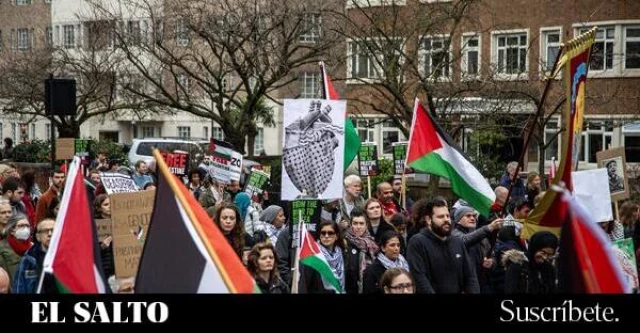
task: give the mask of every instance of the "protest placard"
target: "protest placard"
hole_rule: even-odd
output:
[[[293,231],[293,246],[296,247],[298,243],[299,235],[298,229],[300,221],[303,221],[306,225],[308,232],[315,233],[317,224],[321,221],[322,205],[322,200],[298,200],[291,203],[291,215],[287,220],[292,221]]]
[[[414,173],[412,169],[408,168],[407,167],[405,171],[405,166],[407,147],[407,142],[396,142],[392,144],[393,155],[394,173],[396,175],[402,175],[404,171],[405,175]]]
[[[573,185],[573,195],[580,204],[589,212],[596,222],[601,222],[613,220],[613,215],[611,205],[611,197],[608,188],[608,178],[606,169],[593,169],[589,170],[577,171],[572,173]]]
[[[612,201],[618,201],[627,199],[630,195],[628,180],[626,169],[626,156],[624,147],[617,147],[604,151],[600,151],[596,153],[598,168],[606,168],[608,179],[608,185]]]
[[[358,164],[360,175],[361,177],[374,176],[378,175],[379,171],[378,166],[377,147],[376,143],[372,142],[366,142],[361,144],[361,146],[358,152]]]
[[[259,198],[265,190],[270,178],[269,175],[259,170],[253,169],[249,178],[247,182],[245,183],[244,192],[248,193],[255,202],[259,202]]]
[[[132,193],[122,193],[110,195],[110,199],[112,218],[113,249],[116,277],[121,278],[131,277],[136,275],[140,257],[146,237],[148,227],[153,209],[155,196],[155,190]]]
[[[613,242],[614,253],[620,264],[623,273],[626,278],[628,283],[631,288],[636,290],[639,288],[638,273],[637,269],[634,243],[632,238],[625,238],[627,239],[618,240]]]
[[[171,173],[177,176],[186,176],[188,172],[189,158],[189,154],[185,152],[174,151],[173,153],[165,151],[161,151],[161,154]]]
[[[91,142],[91,140],[85,139],[75,139],[75,149],[74,147],[75,156],[81,157],[85,157],[89,156],[89,149]]]
[[[96,219],[95,221],[97,229],[97,234],[100,241],[106,237],[112,235],[112,223],[111,219]]]
[[[75,152],[75,138],[56,138],[56,160],[62,160],[73,159]]]
[[[100,176],[101,181],[108,195],[109,194],[135,192],[139,191],[139,190],[131,176],[123,174],[111,172],[103,173],[101,171]]]
[[[240,180],[242,161],[243,158],[241,154],[234,150],[232,145],[226,142],[214,139],[211,139],[209,151],[211,155],[211,163],[209,166],[209,174],[223,184],[227,184],[232,180]]]
[[[303,199],[307,200],[330,199],[341,198],[343,189],[344,132],[346,101],[342,100],[284,99],[283,139],[282,176],[281,186],[282,200],[289,201]]]

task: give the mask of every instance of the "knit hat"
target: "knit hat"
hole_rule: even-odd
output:
[[[456,207],[453,218],[454,223],[459,223],[460,220],[467,214],[472,213],[477,215],[478,214],[476,210],[471,207],[467,206],[461,206],[457,208]]]
[[[528,249],[529,259],[532,260],[535,253],[545,248],[551,248],[556,249],[558,246],[558,237],[552,233],[548,231],[539,231],[532,235],[528,245]]]
[[[279,211],[283,209],[279,206],[275,205],[271,205],[264,209],[263,211],[260,215],[259,219],[261,221],[273,224],[273,222],[277,216]]]

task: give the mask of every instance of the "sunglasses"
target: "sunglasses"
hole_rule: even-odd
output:
[[[333,231],[321,231],[320,234],[322,236],[326,236],[328,237],[335,236],[336,233]]]

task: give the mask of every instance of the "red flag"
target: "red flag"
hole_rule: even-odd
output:
[[[562,216],[557,216],[564,221],[560,241],[559,257],[560,277],[560,285],[564,292],[583,294],[618,293],[624,293],[629,292],[629,287],[625,279],[619,262],[614,254],[612,245],[604,232],[591,217],[566,191],[560,201]]]

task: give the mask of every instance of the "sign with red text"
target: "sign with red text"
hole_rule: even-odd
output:
[[[189,154],[185,152],[174,151],[173,153],[161,151],[161,154],[171,173],[177,176],[184,176],[188,174]]]
[[[211,162],[209,172],[211,176],[223,184],[227,184],[232,180],[240,181],[242,162],[242,155],[233,149],[228,143],[218,140],[212,139],[210,145]]]

